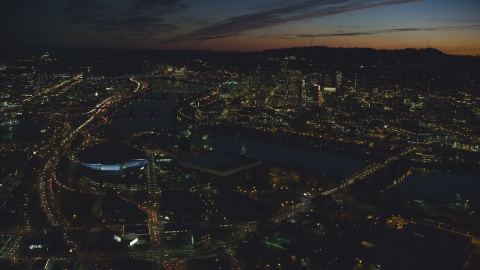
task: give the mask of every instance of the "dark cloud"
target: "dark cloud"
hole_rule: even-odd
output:
[[[97,0],[70,0],[65,10],[68,22],[73,24],[84,25],[97,32],[123,32],[127,34],[138,32],[145,34],[152,35],[158,32],[165,32],[178,29],[180,28],[172,23],[166,23],[164,17],[168,14],[175,13],[189,7],[182,3],[183,0],[138,0],[125,6],[122,2],[106,4],[106,2],[100,2]]]
[[[50,37],[48,35],[32,34],[8,34],[10,35],[6,35],[6,37],[13,38],[29,38],[42,39]]]
[[[79,0],[72,0],[68,1],[67,7],[66,9],[70,11],[80,8],[80,9],[85,8],[90,8],[94,7],[99,6],[98,3],[97,4],[95,0],[83,0],[85,1]]]
[[[371,31],[357,32],[348,32],[338,31],[331,33],[304,34],[294,36],[298,37],[330,37],[353,36],[359,36],[379,34],[392,33],[404,32],[427,31],[440,31],[453,30],[476,29],[480,29],[480,24],[473,24],[475,25],[455,26],[444,26],[429,28],[400,28],[384,29]]]
[[[343,13],[383,6],[416,2],[421,0],[324,0],[301,0],[297,1],[279,2],[276,7],[251,13],[244,15],[232,17],[206,27],[201,28],[190,33],[175,37],[166,41],[168,43],[172,43],[184,41],[197,41],[230,37],[235,36],[246,31],[266,28],[290,22],[314,18],[334,15]]]
[[[298,37],[324,37],[345,36],[356,36],[369,35],[387,33],[403,32],[420,31],[431,31],[435,29],[429,28],[398,28],[396,29],[387,29],[379,30],[364,32],[347,32],[339,31],[331,33],[311,34],[306,34],[298,35]]]
[[[183,4],[179,4],[179,7],[183,9],[188,9],[195,4],[191,3],[181,3]]]
[[[56,17],[45,19],[43,14],[47,14],[53,10],[51,5],[47,5],[39,1],[27,0],[17,0],[15,1],[0,1],[0,43],[23,43],[32,44],[37,41],[45,42],[49,38],[53,38],[58,30],[54,28],[59,24],[53,24],[51,18],[56,18]],[[51,0],[53,4],[59,4],[58,0]]]
[[[234,34],[217,35],[215,36],[205,36],[200,39],[196,40],[199,41],[203,41],[212,39],[216,39],[232,37],[244,36],[248,36],[245,34],[240,33],[236,33]]]
[[[476,23],[480,24],[480,19],[478,18],[473,18],[475,19],[470,18],[458,19],[445,18],[443,19],[436,19],[431,21],[440,22],[446,22],[452,24],[469,24]]]
[[[339,26],[334,26],[332,27],[343,28],[353,28],[357,29],[362,28],[371,28],[374,26],[369,26],[353,25],[337,25]]]
[[[199,27],[211,24],[213,21],[214,23],[214,19],[208,18],[198,18],[188,17],[184,17],[180,20],[184,23],[188,23],[190,24],[199,26]]]
[[[258,36],[258,38],[273,39],[295,39],[295,37],[290,36],[286,36],[270,35],[260,35],[262,36]]]
[[[138,7],[156,7],[154,6],[161,7],[166,7],[170,8],[174,7],[182,2],[184,0],[136,0],[135,2],[135,6]]]
[[[73,24],[88,24],[96,21],[103,16],[108,12],[108,8],[97,3],[93,0],[82,1],[80,0],[72,0],[68,2],[66,9],[65,7],[65,12],[67,16],[67,21]]]

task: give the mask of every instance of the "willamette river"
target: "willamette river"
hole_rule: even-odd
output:
[[[175,100],[151,100],[142,98],[133,101],[126,105],[126,107],[119,109],[110,122],[104,129],[110,132],[126,135],[148,131],[161,131],[168,130],[174,121],[172,119],[173,115],[171,107],[175,104]]]
[[[174,123],[172,108],[179,97],[188,95],[180,92],[187,91],[197,93],[208,88],[203,85],[192,85],[177,81],[165,80],[153,80],[149,82],[155,89],[150,91],[137,99],[133,100],[124,107],[119,109],[107,126],[102,128],[106,131],[123,135],[128,135],[148,131],[168,131]],[[166,91],[178,91],[181,93],[163,93]]]
[[[455,171],[427,170],[423,168],[411,168],[411,175],[407,176],[404,181],[403,181],[393,188],[390,192],[405,197],[413,199],[428,200],[443,203],[456,201],[456,194],[460,194],[461,201],[469,200],[470,205],[473,207],[480,207],[480,178],[471,173],[462,173]]]
[[[244,145],[246,148],[247,154],[256,159],[270,161],[289,166],[290,167],[301,167],[303,170],[312,172],[316,174],[338,174],[345,178],[364,167],[366,163],[363,161],[334,155],[326,154],[319,152],[311,152],[290,147],[282,146],[238,137],[228,136],[223,136],[215,139],[212,146],[215,150],[225,150],[240,153]]]

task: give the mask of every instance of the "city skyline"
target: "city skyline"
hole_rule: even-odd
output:
[[[37,269],[186,270],[238,269],[301,270],[335,269],[348,270],[412,269],[478,270],[480,243],[480,90],[480,56],[449,55],[435,49],[376,50],[360,48],[296,47],[251,53],[186,50],[125,49],[108,47],[85,48],[79,43],[71,46],[4,46],[0,61],[0,269],[23,270]],[[219,38],[206,41],[188,41],[228,29],[209,27],[165,38],[162,44],[177,46],[197,42],[202,46],[236,38]],[[396,29],[362,33],[364,37],[413,31]],[[339,39],[352,34],[344,32],[330,38]],[[327,38],[319,34],[312,39]]]
[[[449,54],[480,55],[480,20],[477,15],[480,11],[480,3],[468,0],[450,1],[383,0],[325,1],[302,0],[296,1],[255,1],[229,2],[213,0],[201,1],[168,0],[164,1],[144,0],[111,2],[102,0],[78,1],[58,1],[40,2],[24,0],[1,4],[0,12],[2,44],[79,46],[84,47],[109,47],[151,49],[193,49],[227,51],[258,51],[267,49],[298,46],[323,45],[333,47],[369,47],[377,49],[393,49],[433,47]]]

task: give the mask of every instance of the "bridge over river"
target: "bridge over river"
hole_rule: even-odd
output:
[[[410,146],[401,151],[399,155],[393,156],[388,157],[384,162],[374,162],[370,164],[365,167],[360,171],[348,177],[339,185],[322,192],[322,195],[329,195],[341,189],[343,189],[353,184],[355,180],[363,180],[372,174],[383,168],[387,165],[401,158],[406,155],[411,153],[418,149],[414,146]]]
[[[152,89],[154,93],[167,93],[174,94],[172,93],[179,94],[196,94],[208,89],[208,87],[206,86],[197,86],[181,85],[177,85],[157,84],[154,83],[148,86]]]

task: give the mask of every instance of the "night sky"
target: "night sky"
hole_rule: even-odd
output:
[[[427,44],[446,53],[475,55],[480,54],[480,0],[425,0],[421,1],[381,0],[244,0],[240,1],[218,0],[32,0],[3,0],[0,4],[0,44],[64,45],[70,46],[136,48],[153,49],[206,49],[222,51],[254,51],[295,46],[309,46],[313,35],[313,44],[337,47],[370,47],[380,49],[425,48]]]

